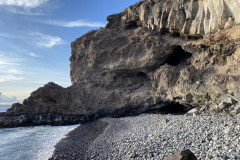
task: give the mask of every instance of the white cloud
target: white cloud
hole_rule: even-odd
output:
[[[15,96],[11,97],[8,97],[2,94],[2,92],[0,92],[0,103],[13,103],[18,101],[16,97]]]
[[[45,36],[41,38],[44,40],[38,43],[40,47],[41,46],[46,47],[48,48],[53,47],[53,46],[62,44],[62,39],[59,37],[54,37],[45,35]]]
[[[0,33],[0,37],[3,37],[15,39],[21,39],[29,41],[30,39],[30,42],[34,42],[34,43],[38,45],[36,46],[50,48],[56,45],[60,45],[65,43],[64,42],[60,37],[56,36],[49,35],[38,32],[31,32],[27,33],[22,33],[10,34]],[[37,55],[33,53],[30,53],[30,56],[37,57]],[[1,60],[0,63],[1,65]]]
[[[39,56],[34,53],[29,53],[30,56],[35,57],[41,57]]]
[[[34,32],[30,34],[32,35],[34,40],[35,40],[37,45],[40,47],[44,47],[48,48],[52,47],[56,45],[60,45],[64,43],[62,39],[60,37],[56,36],[54,36],[43,34],[39,32]]]
[[[9,38],[18,38],[15,36],[13,36],[9,34],[4,33],[0,33],[1,38],[2,37]]]
[[[20,61],[22,60],[18,59],[15,55],[15,57],[11,56],[12,53],[11,52],[7,52],[3,51],[0,50],[0,53],[3,53],[9,56],[7,57],[2,54],[0,54],[0,67],[2,66],[9,67],[7,68],[14,66],[18,66]]]
[[[23,74],[24,73],[19,70],[20,65],[19,60],[15,59],[14,58],[10,56],[11,57],[5,57],[2,55],[0,55],[0,83],[3,82],[14,81],[18,80],[22,80],[23,78],[24,77],[19,76]]]
[[[5,61],[0,60],[0,66],[3,65],[10,65],[8,66],[19,65],[16,63]]]
[[[68,21],[58,21],[51,20],[47,21],[41,21],[39,22],[51,25],[66,27],[104,27],[105,25],[105,24],[98,22],[89,22],[81,20],[72,21],[66,22]]]
[[[24,78],[20,76],[10,75],[0,75],[0,84],[2,82],[15,81],[21,80]]]
[[[8,74],[22,74],[20,71],[14,68],[15,69],[10,69],[6,71]]]
[[[44,15],[46,12],[51,11],[56,8],[54,6],[56,5],[51,5],[52,0],[51,1],[49,0],[0,0],[0,12],[11,13],[11,14],[26,15],[36,16],[39,15]],[[44,5],[47,4],[49,5]]]
[[[11,6],[3,6],[1,7],[2,11],[9,13],[20,15],[29,15],[34,16],[43,15],[43,14],[42,10],[34,10],[31,8],[23,8]]]
[[[49,0],[0,0],[0,5],[15,6],[22,7],[31,8],[35,8],[40,6],[47,2]]]

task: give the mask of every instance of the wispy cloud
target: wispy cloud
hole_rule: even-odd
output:
[[[71,21],[60,21],[52,20],[49,20],[45,21],[39,21],[39,22],[51,25],[65,27],[104,27],[105,25],[104,23],[96,22],[89,22],[81,20]]]
[[[18,63],[11,62],[7,61],[0,60],[0,66],[3,65],[8,65],[13,66],[14,65],[18,65]]]
[[[0,67],[6,67],[8,69],[12,67],[18,66],[21,60],[15,56],[14,58],[11,54],[12,54],[11,52],[7,52],[3,51],[0,50]],[[0,71],[2,71],[1,69]],[[8,56],[5,56],[6,55]]]
[[[1,68],[0,72],[1,76],[6,75],[6,76],[13,75],[19,75],[24,73],[18,69],[14,68],[13,66],[9,66],[9,64],[3,64],[5,65],[0,65],[0,70]]]
[[[23,73],[17,69],[13,68],[13,69],[6,70],[6,73],[11,74],[17,74],[18,75]]]
[[[30,16],[42,15],[48,10],[51,8],[48,6],[51,6],[52,9],[54,9],[54,6],[50,5],[52,3],[49,3],[53,1],[47,0],[0,0],[0,11],[2,12],[14,14],[23,15],[32,15]],[[49,5],[46,5],[47,4]]]
[[[0,103],[13,103],[18,101],[16,97],[15,96],[13,97],[8,97],[2,94],[2,92],[0,92]]]
[[[30,56],[35,57],[39,57],[41,56],[34,54],[36,53],[29,53]]]
[[[11,38],[17,38],[17,36],[15,35],[16,36],[4,33],[0,33],[0,37]]]
[[[22,59],[11,52],[0,50],[0,66],[12,67],[20,65],[20,62],[21,64]]]
[[[44,4],[45,3],[49,1],[47,0],[0,0],[0,5],[15,6],[21,7],[34,8],[38,7]]]
[[[0,84],[1,82],[5,82],[12,81],[21,80],[23,79],[22,74],[23,76],[23,72],[19,70],[20,65],[20,61],[10,56],[11,57],[6,57],[0,54]]]
[[[40,47],[44,47],[48,48],[52,47],[56,45],[60,45],[65,43],[64,42],[60,37],[56,36],[49,35],[40,33],[41,32],[34,32],[30,33],[34,38],[36,42],[36,44]]]
[[[64,42],[60,37],[41,33],[39,32],[26,32],[28,33],[13,34],[15,35],[11,34],[0,33],[0,37],[10,38],[15,39],[22,39],[27,40],[31,42],[34,42],[37,46],[42,47],[50,48],[56,45],[60,45],[65,43]],[[33,53],[30,53],[30,57],[31,56],[37,57],[37,55]]]
[[[0,83],[3,82],[14,81],[18,81],[23,79],[24,78],[20,76],[10,75],[0,75]]]
[[[25,15],[36,16],[43,15],[43,14],[42,10],[35,10],[37,9],[33,10],[32,8],[25,8],[10,6],[2,6],[1,9],[0,7],[1,11],[8,13],[19,15]]]

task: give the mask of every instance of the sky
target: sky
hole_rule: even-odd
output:
[[[106,25],[106,17],[109,15],[121,12],[127,7],[137,2],[139,0],[0,0],[0,104],[3,104],[17,102],[22,102],[25,98],[29,97],[31,92],[49,82],[54,82],[64,87],[67,87],[71,85],[70,76],[70,65],[69,58],[71,55],[71,42],[80,37],[89,31],[97,29]]]

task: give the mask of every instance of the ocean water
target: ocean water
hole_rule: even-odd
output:
[[[4,112],[9,108],[12,106],[8,105],[0,105],[0,112]]]
[[[0,129],[0,160],[46,160],[52,156],[54,150],[54,146],[69,132],[79,126],[80,125],[73,125],[71,126],[59,126],[55,127],[49,126],[27,127],[12,128],[6,129]],[[0,106],[0,112],[4,111],[11,106]]]

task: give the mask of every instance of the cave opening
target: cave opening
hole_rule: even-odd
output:
[[[184,114],[188,112],[188,111],[187,107],[178,103],[172,102],[163,107],[159,109],[159,112],[163,114]]]
[[[46,100],[46,103],[52,104],[56,104],[57,102],[55,99],[49,98]]]
[[[170,65],[175,66],[179,65],[180,63],[185,61],[192,56],[192,54],[183,50],[181,46],[177,46],[174,50],[172,54],[167,58],[166,63]]]
[[[146,113],[162,114],[168,114],[177,115],[181,115],[187,113],[190,109],[190,108],[181,104],[174,102],[170,102],[162,104],[162,105],[158,108],[151,109],[145,112]]]
[[[127,23],[125,23],[125,29],[129,30],[127,29],[131,30],[129,29],[134,29],[138,27],[137,22],[135,21],[131,21]]]
[[[138,78],[141,78],[148,79],[148,76],[143,72],[138,72],[137,75]]]
[[[111,114],[111,117],[117,118],[129,116],[136,116],[143,113],[154,114],[164,114],[179,115],[183,115],[188,112],[191,108],[192,107],[186,106],[185,106],[181,104],[174,102],[163,102],[161,103],[153,106],[149,106],[146,108],[142,107],[144,106],[134,107],[134,108],[130,106],[127,107],[122,109],[116,110],[115,110],[114,114]]]

